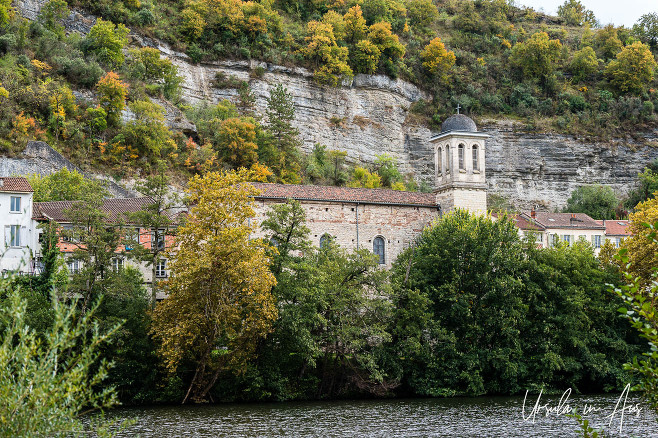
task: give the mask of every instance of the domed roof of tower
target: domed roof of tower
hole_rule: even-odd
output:
[[[477,127],[475,123],[472,119],[467,116],[463,114],[454,114],[448,118],[444,121],[441,128],[441,132],[459,131],[464,132],[477,132]]]

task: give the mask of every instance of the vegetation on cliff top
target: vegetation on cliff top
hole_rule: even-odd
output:
[[[326,150],[320,144],[310,156],[300,154],[301,139],[293,125],[294,106],[284,87],[272,88],[265,115],[254,110],[255,99],[248,82],[218,74],[212,85],[237,89],[235,101],[189,107],[180,100],[180,79],[175,66],[155,49],[129,47],[129,29],[164,40],[187,53],[194,62],[227,58],[258,59],[282,64],[301,65],[314,70],[317,82],[336,87],[356,73],[376,73],[409,80],[430,92],[433,100],[416,102],[410,109],[411,119],[437,128],[457,103],[471,115],[505,116],[524,120],[527,129],[545,129],[603,138],[640,132],[656,123],[655,63],[657,15],[645,15],[633,29],[600,25],[578,1],[568,0],[560,9],[560,17],[550,17],[503,0],[410,0],[316,1],[310,2],[217,0],[179,1],[123,1],[49,0],[36,21],[26,21],[5,4],[0,21],[0,147],[4,153],[19,153],[28,139],[46,140],[82,167],[103,168],[119,177],[139,171],[150,172],[161,159],[182,178],[207,170],[246,167],[268,174],[268,181],[349,184],[353,186],[421,189],[411,175],[400,175],[390,157],[384,156],[370,168],[349,168],[340,152]],[[65,32],[63,23],[70,7],[79,7],[100,16],[87,35]],[[196,124],[198,133],[192,135],[168,128],[165,115],[176,111],[175,104]],[[264,70],[255,69],[252,77],[262,76]]]

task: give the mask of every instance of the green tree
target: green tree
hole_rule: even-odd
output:
[[[658,13],[654,13],[643,14],[638,21],[633,27],[633,34],[637,36],[641,41],[655,49],[658,45]]]
[[[257,192],[254,186],[244,182],[254,177],[248,170],[242,170],[223,173],[211,172],[202,177],[196,176],[189,182],[187,192],[191,208],[186,223],[178,228],[175,252],[171,254],[171,276],[166,285],[168,297],[157,305],[153,315],[152,333],[159,342],[159,353],[169,371],[174,374],[184,361],[192,364],[194,370],[184,400],[205,400],[222,372],[229,371],[240,374],[247,362],[252,359],[258,342],[270,331],[277,312],[271,290],[276,281],[268,267],[267,246],[262,240],[249,238],[256,229],[249,221],[254,215],[254,196]]]
[[[155,307],[157,300],[158,285],[156,271],[158,262],[170,248],[167,248],[167,240],[172,238],[175,233],[174,227],[178,225],[174,220],[176,210],[182,207],[181,199],[170,188],[170,180],[166,173],[165,163],[161,161],[157,165],[156,173],[135,185],[135,190],[144,196],[148,197],[154,202],[145,204],[141,210],[127,214],[126,218],[130,223],[137,224],[149,233],[148,246],[140,243],[143,239],[140,235],[130,236],[135,242],[131,255],[151,267],[151,307]]]
[[[271,134],[274,146],[279,153],[274,162],[266,162],[273,169],[283,183],[301,183],[299,147],[302,145],[299,139],[299,130],[292,125],[295,117],[295,108],[292,96],[283,85],[277,84],[274,88],[270,90],[270,95],[267,101],[267,107],[266,111],[267,119],[267,130]]]
[[[588,46],[587,46],[575,52],[571,61],[569,68],[572,73],[575,80],[577,81],[581,81],[585,80],[598,71],[598,61],[594,49]]]
[[[625,47],[616,55],[616,59],[611,61],[606,68],[605,72],[613,86],[618,90],[622,92],[627,92],[638,94],[645,89],[647,84],[653,80],[656,63],[655,59],[648,46],[640,42],[637,42]]]
[[[146,47],[131,51],[132,60],[131,71],[131,75],[150,84],[158,84],[164,96],[168,99],[173,100],[177,98],[179,93],[179,86],[182,80],[177,74],[178,72],[177,67],[168,59],[162,58],[158,49]]]
[[[115,26],[114,23],[98,18],[95,25],[91,28],[84,41],[84,47],[86,52],[92,54],[102,63],[114,68],[119,67],[124,63],[125,57],[122,50],[128,41],[127,37],[130,31],[122,24]]]
[[[355,46],[352,52],[352,62],[354,70],[356,73],[372,74],[376,72],[379,62],[381,52],[377,46],[368,40],[361,40],[355,44]]]
[[[624,203],[627,208],[633,209],[641,202],[645,201],[654,197],[654,193],[658,193],[658,159],[656,159],[647,166],[642,173],[638,174],[639,185],[636,189],[629,193],[629,197]]]
[[[435,22],[439,15],[437,8],[431,0],[412,0],[406,3],[407,10],[407,14],[410,23],[422,33],[427,33],[431,32],[431,25]]]
[[[56,33],[60,38],[64,36],[64,27],[61,23],[63,20],[69,14],[68,5],[65,0],[49,0],[41,9],[39,12],[39,19],[44,25],[48,29]]]
[[[10,19],[14,16],[14,10],[12,6],[12,0],[0,0],[0,26],[4,26],[9,23]]]
[[[467,211],[457,210],[424,230],[413,247],[406,250],[398,257],[393,267],[394,303],[393,336],[391,366],[399,370],[394,374],[404,378],[404,383],[419,395],[441,396],[458,394],[513,393],[521,389],[518,365],[523,356],[520,321],[524,318],[526,308],[522,299],[524,263],[524,244],[520,241],[516,226],[504,217],[494,222],[488,217],[471,215]]]
[[[609,186],[597,185],[587,185],[576,188],[571,194],[564,209],[564,212],[575,213],[585,213],[597,220],[608,219],[615,219],[616,215],[616,210],[619,204],[619,201],[616,196],[613,189]]]
[[[374,164],[376,172],[381,178],[382,186],[385,187],[391,187],[397,183],[403,182],[403,178],[398,169],[395,159],[391,156],[385,153],[377,156]]]
[[[27,177],[34,191],[33,198],[35,202],[78,200],[83,199],[94,194],[99,194],[106,197],[109,193],[106,191],[104,182],[97,180],[86,179],[83,175],[76,170],[70,171],[66,168],[63,168],[58,171],[46,176],[34,174]]]
[[[594,14],[591,10],[586,9],[584,5],[578,0],[566,0],[560,7],[559,5],[557,12],[559,17],[563,18],[568,25],[581,26],[585,24],[588,24],[595,27],[598,23]]]
[[[82,296],[79,303],[82,313],[87,312],[92,304],[103,296],[112,292],[111,283],[106,274],[111,271],[112,259],[120,255],[116,253],[122,241],[121,218],[119,218],[113,224],[102,209],[103,201],[103,194],[99,192],[89,193],[64,212],[70,224],[69,228],[61,230],[60,234],[75,248],[68,260],[77,261],[79,268],[76,272],[72,272],[68,292]]]
[[[176,146],[172,138],[172,134],[166,124],[164,115],[165,111],[161,106],[147,100],[132,102],[129,107],[135,117],[126,123],[123,127],[121,132],[124,136],[126,143],[136,149],[142,156],[154,161],[161,158],[165,158],[166,153],[174,150]]]
[[[300,202],[295,200],[289,199],[286,203],[282,204],[273,205],[266,215],[266,219],[261,223],[261,227],[272,245],[276,248],[276,252],[273,257],[272,270],[275,276],[279,277],[285,267],[291,266],[292,262],[299,254],[309,250],[310,246],[308,239],[310,231],[306,225],[306,214]]]
[[[597,54],[607,61],[615,57],[619,53],[623,46],[622,42],[619,38],[617,29],[611,24],[610,24],[597,31],[594,39],[594,43],[596,48]]]
[[[530,37],[527,41],[518,43],[513,46],[510,58],[511,63],[522,71],[524,76],[528,78],[540,79],[545,82],[548,77],[552,75],[556,68],[561,55],[562,45],[558,39],[551,40],[546,32],[537,32]]]
[[[90,424],[86,422],[83,413],[111,408],[117,404],[116,392],[110,387],[100,390],[99,386],[107,377],[110,367],[108,362],[100,359],[100,350],[107,344],[118,327],[114,326],[109,330],[102,332],[94,321],[94,310],[79,316],[74,306],[69,307],[55,299],[52,300],[53,314],[53,323],[40,337],[28,323],[25,300],[21,298],[18,290],[6,290],[6,279],[2,295],[6,297],[0,304],[0,329],[2,333],[0,340],[0,435],[4,437],[27,436],[66,436],[91,433],[106,433],[109,431],[92,418]]]

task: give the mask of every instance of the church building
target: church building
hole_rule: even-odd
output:
[[[433,146],[435,169],[434,193],[423,193],[375,189],[302,185],[266,184],[261,182],[254,185],[263,192],[255,198],[257,204],[255,221],[261,223],[271,205],[284,202],[288,199],[298,200],[306,211],[307,226],[311,231],[310,237],[315,245],[321,246],[325,239],[332,238],[342,247],[348,250],[366,248],[378,255],[380,264],[389,267],[401,252],[408,247],[419,233],[442,214],[457,208],[465,209],[478,214],[487,214],[486,196],[485,145],[488,135],[478,131],[473,120],[462,114],[454,114],[443,123],[441,133],[430,139]]]

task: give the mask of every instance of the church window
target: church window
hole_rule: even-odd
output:
[[[332,237],[329,234],[325,233],[320,238],[320,248],[324,248],[329,242]]]
[[[436,166],[437,164],[437,173],[439,174],[443,173],[443,167],[442,152],[442,148],[439,147],[437,153],[437,161]]]
[[[460,144],[458,147],[458,152],[459,168],[460,170],[464,170],[465,169],[464,156],[464,149],[465,149],[463,144]]]
[[[446,145],[446,173],[450,173],[451,169],[451,154],[449,145]]]
[[[473,171],[479,171],[479,150],[477,145],[473,145],[472,150]]]
[[[385,243],[384,239],[380,236],[379,236],[374,239],[373,244],[373,253],[379,256],[379,264],[385,264]]]

